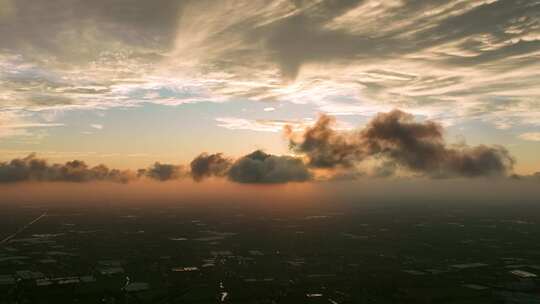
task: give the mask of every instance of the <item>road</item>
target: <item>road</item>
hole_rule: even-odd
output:
[[[32,225],[37,222],[44,217],[47,216],[47,211],[44,212],[44,213],[37,217],[20,228],[14,233],[8,236],[2,240],[0,242],[0,246],[3,245],[8,242],[12,239],[16,237],[17,235],[21,233]]]

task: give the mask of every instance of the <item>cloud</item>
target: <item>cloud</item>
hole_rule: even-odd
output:
[[[98,130],[102,130],[104,127],[103,125],[99,124],[91,124],[90,127]]]
[[[482,145],[474,147],[463,146],[459,147],[448,147],[444,141],[442,125],[429,121],[422,123],[415,122],[413,115],[397,110],[391,112],[378,114],[361,132],[361,142],[367,149],[367,154],[371,156],[376,155],[391,159],[398,164],[414,171],[426,173],[437,176],[455,175],[469,177],[491,175],[505,175],[512,170],[514,161],[505,148],[498,146],[489,147]]]
[[[376,115],[364,128],[350,132],[339,132],[332,129],[333,119],[323,114],[313,127],[306,128],[299,138],[289,130],[286,130],[289,137],[290,146],[293,151],[305,155],[310,166],[320,168],[353,167],[360,163],[371,160],[384,160],[383,167],[376,169],[384,176],[389,176],[398,167],[417,173],[435,177],[463,176],[467,177],[507,175],[511,172],[515,161],[504,147],[482,145],[471,147],[466,145],[456,146],[450,146],[445,143],[443,136],[443,126],[432,121],[416,122],[413,115],[397,110]]]
[[[100,165],[93,167],[89,167],[85,162],[77,160],[67,162],[64,164],[55,164],[49,165],[45,159],[37,158],[35,154],[31,154],[24,158],[17,158],[7,162],[0,163],[0,183],[6,183],[30,181],[55,181],[78,182],[101,181],[109,181],[125,183],[136,178],[132,171],[125,170],[123,171],[115,169],[110,169],[104,165]]]
[[[145,177],[159,181],[175,180],[190,176],[197,182],[209,177],[227,177],[232,181],[243,183],[284,183],[294,181],[307,181],[322,172],[325,179],[365,176],[364,169],[368,169],[374,177],[387,177],[402,173],[426,176],[436,178],[457,177],[506,176],[512,173],[515,160],[504,147],[496,145],[490,146],[485,145],[469,146],[465,144],[451,145],[445,142],[443,125],[432,121],[416,121],[414,115],[398,110],[376,114],[363,128],[353,129],[336,128],[336,122],[333,117],[322,114],[315,123],[311,123],[302,131],[301,124],[288,125],[286,121],[272,121],[273,127],[284,127],[291,151],[297,154],[296,157],[272,155],[259,150],[234,160],[226,157],[221,153],[214,154],[202,153],[192,160],[189,171],[182,165],[155,163],[148,168],[138,170],[137,177]],[[106,180],[127,182],[135,175],[129,171],[110,169],[104,166],[89,167],[85,162],[77,160],[61,164],[48,165],[46,161],[32,154],[27,157],[0,164],[0,178],[3,182],[32,180],[55,181],[83,181]]]
[[[201,181],[206,178],[211,176],[222,177],[226,176],[230,181],[241,183],[268,183],[273,184],[277,183],[300,182],[310,180],[312,176],[310,172],[301,159],[288,156],[279,156],[268,154],[260,150],[258,150],[234,160],[224,157],[222,153],[212,154],[202,153],[191,162],[191,175],[195,181]]]
[[[348,136],[348,133],[342,133],[334,130],[331,125],[335,123],[335,118],[325,115],[321,115],[314,126],[306,128],[300,141],[293,139],[293,131],[289,125],[285,127],[286,134],[290,137],[289,145],[293,151],[306,154],[309,160],[309,165],[322,168],[332,168],[339,165],[349,167],[353,165],[355,161],[362,157],[362,152],[355,136]]]
[[[233,164],[228,172],[228,178],[234,182],[245,183],[274,183],[301,182],[310,180],[311,176],[310,172],[301,159],[296,158],[289,156],[281,156],[271,155],[259,150],[257,150],[236,160]]]
[[[64,126],[64,124],[60,123],[24,123],[20,124],[14,124],[0,125],[0,128],[9,129],[19,129],[34,128],[38,128],[57,127]]]
[[[11,137],[19,137],[24,136],[38,138],[44,133],[36,133],[38,134],[28,131],[31,129],[39,129],[55,127],[61,127],[65,124],[57,123],[17,123],[15,124],[6,124],[0,125],[0,138]]]
[[[138,174],[141,178],[143,176],[152,179],[160,181],[166,181],[179,179],[185,177],[187,173],[184,167],[179,165],[167,164],[163,164],[159,162],[155,162],[153,165],[146,169],[142,169],[138,170]]]
[[[78,0],[53,0],[45,2],[28,3],[10,0],[2,1],[2,7],[11,7],[10,14],[0,15],[3,26],[0,31],[0,35],[10,49],[20,50],[25,48],[29,48],[56,55],[62,55],[64,59],[81,60],[94,52],[104,51],[111,48],[115,44],[119,46],[149,46],[171,43],[176,30],[176,24],[183,1],[165,0],[160,0],[149,2],[136,0],[118,1],[99,0],[90,2]],[[85,49],[91,46],[95,49]],[[16,35],[9,35],[16,32]]]
[[[191,170],[190,172],[192,177],[195,181],[200,181],[206,178],[214,176],[221,177],[226,175],[232,163],[230,159],[224,157],[222,153],[212,154],[202,153],[192,160],[190,164]]]
[[[0,183],[31,182],[83,182],[104,181],[126,183],[142,178],[146,178],[160,182],[181,180],[190,175],[197,183],[209,177],[226,177],[233,182],[244,183],[270,183],[274,184],[281,183],[306,181],[311,179],[311,174],[301,159],[288,156],[279,156],[267,154],[261,151],[256,151],[234,161],[225,157],[221,153],[213,154],[202,153],[191,162],[191,171],[187,171],[184,166],[156,162],[148,168],[136,171],[111,169],[102,164],[92,167],[88,166],[84,161],[78,160],[69,161],[63,164],[49,164],[47,160],[38,157],[33,153],[23,158],[16,158],[6,162],[0,162]]]
[[[303,127],[312,123],[312,121],[307,119],[297,121],[287,120],[280,120],[258,119],[251,119],[232,117],[219,117],[215,119],[218,123],[217,126],[231,130],[245,130],[261,132],[271,132],[275,133],[283,131],[283,127],[288,126],[297,130],[301,129]]]
[[[339,1],[237,0],[233,1],[117,0],[112,1],[54,0],[36,2],[5,0],[0,2],[0,40],[4,42],[0,55],[0,108],[16,110],[21,116],[28,111],[42,111],[127,107],[148,103],[176,106],[187,103],[243,99],[312,104],[319,111],[335,114],[362,115],[398,107],[448,122],[470,119],[485,121],[499,126],[540,125],[537,53],[540,49],[540,19],[537,13],[540,4],[536,1],[449,0],[403,1],[353,0]]]
[[[519,137],[521,139],[528,141],[540,141],[540,132],[525,132],[527,133],[520,134]]]
[[[28,119],[28,115],[19,115],[13,111],[1,111],[1,105],[0,108],[0,138],[18,136],[31,136],[38,137],[33,134],[29,130],[36,129],[41,129],[66,126],[62,123],[55,123],[36,121],[32,121]]]

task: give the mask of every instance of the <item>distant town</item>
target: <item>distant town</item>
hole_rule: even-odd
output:
[[[373,205],[361,207],[314,207],[291,211],[224,206],[213,208],[190,206],[112,206],[96,207],[15,205],[2,207],[0,258],[0,303],[261,303],[540,303],[540,241],[540,213],[526,213],[510,206],[497,206],[486,212],[485,208],[466,206],[419,204],[403,208],[397,205]]]

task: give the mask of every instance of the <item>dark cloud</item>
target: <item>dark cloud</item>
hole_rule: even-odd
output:
[[[438,173],[443,176],[447,174],[454,175],[470,177],[487,176],[506,175],[512,171],[515,161],[506,148],[497,145],[491,146],[480,145],[475,147],[467,147],[455,149],[447,149],[445,161],[441,166]]]
[[[226,175],[233,162],[229,159],[224,157],[222,153],[213,154],[203,153],[192,160],[190,164],[191,170],[191,174],[192,178],[196,181],[200,181],[207,177],[216,176],[221,177]]]
[[[506,41],[516,35],[516,31],[509,31],[510,28],[526,30],[534,27],[534,23],[538,17],[538,3],[525,0],[514,0],[512,1],[494,1],[475,6],[474,8],[466,10],[459,14],[449,14],[442,20],[434,26],[418,33],[416,38],[421,42],[427,46],[437,44],[442,44],[454,41],[457,41],[477,35],[490,35],[497,42]],[[458,11],[463,8],[455,5],[455,10]],[[479,50],[482,48],[476,48],[472,50]],[[439,4],[444,6],[444,1]]]
[[[303,63],[318,62],[316,63],[363,61],[371,61],[375,58],[382,59],[416,53],[437,46],[444,46],[450,43],[468,43],[459,46],[462,50],[478,52],[478,56],[468,56],[448,58],[441,61],[447,64],[464,65],[478,64],[508,58],[520,54],[532,54],[540,47],[536,41],[519,43],[519,45],[493,50],[485,45],[471,46],[481,34],[492,37],[490,45],[506,44],[524,32],[533,31],[538,21],[538,4],[530,1],[495,1],[486,4],[460,3],[456,1],[408,1],[398,5],[382,5],[375,9],[387,7],[368,23],[358,19],[351,32],[350,24],[335,24],[329,27],[336,19],[356,9],[365,2],[354,1],[321,1],[315,4],[295,1],[299,12],[261,27],[256,27],[251,35],[260,38],[270,57],[281,69],[284,77],[295,78]],[[371,13],[363,7],[364,14]],[[424,15],[418,12],[432,12]],[[369,15],[366,20],[373,18]]]
[[[271,155],[259,150],[257,150],[236,160],[228,172],[229,179],[235,182],[244,183],[275,183],[298,182],[306,181],[311,179],[311,174],[301,159],[288,156],[281,156]]]
[[[3,0],[0,4],[0,9],[4,8],[6,12],[0,14],[0,37],[8,49],[20,50],[29,48],[56,55],[62,55],[64,59],[75,59],[81,55],[87,55],[94,50],[103,51],[114,50],[114,46],[119,42],[138,47],[155,47],[170,46],[174,41],[178,19],[182,5],[187,1],[167,0],[146,1],[136,0],[117,0],[113,1],[101,0],[94,1],[72,0],[27,1]],[[74,40],[79,41],[79,46],[94,46],[93,50],[85,50],[74,45],[65,46],[65,42]]]
[[[362,37],[349,34],[343,31],[331,30],[324,30],[320,18],[311,18],[303,14],[299,14],[279,21],[261,29],[265,47],[269,50],[273,60],[278,64],[284,77],[294,79],[297,75],[302,64],[309,62],[316,62],[341,59],[340,60],[351,58],[356,54],[361,55],[373,52],[374,44],[369,44],[367,37]]]
[[[354,136],[345,133],[341,133],[333,130],[331,126],[335,122],[334,118],[326,115],[321,115],[314,126],[306,129],[300,141],[290,140],[290,148],[296,152],[302,153],[307,155],[309,160],[309,165],[322,168],[332,168],[338,165],[349,167],[353,165],[356,161],[362,157],[362,152],[358,143],[358,139]],[[288,135],[292,135],[291,128],[286,127],[286,131]]]
[[[458,175],[470,177],[492,175],[505,175],[511,171],[514,163],[513,159],[505,148],[498,146],[491,147],[482,145],[474,147],[465,146],[455,147],[448,147],[444,140],[442,126],[432,121],[422,122],[415,122],[413,115],[397,110],[379,114],[360,132],[360,139],[368,156],[381,156],[389,159],[413,171],[426,173],[436,176]]]
[[[396,163],[392,161],[384,161],[382,164],[375,166],[373,174],[374,177],[379,177],[383,178],[386,177],[390,177],[394,175],[398,168]]]
[[[186,176],[187,175],[186,171],[183,166],[176,165],[170,164],[163,164],[159,162],[155,162],[154,164],[147,169],[142,169],[138,171],[138,176],[143,176],[160,181],[165,181],[178,179]]]
[[[110,169],[104,165],[99,165],[95,167],[89,167],[85,162],[77,160],[67,162],[64,164],[57,164],[49,165],[46,160],[37,158],[35,154],[31,154],[24,158],[13,159],[9,162],[0,163],[0,183],[4,183],[30,181],[58,181],[77,182],[100,181],[112,181],[125,183],[135,178],[135,175],[130,171],[123,171],[115,169]]]
[[[432,121],[416,122],[413,115],[397,110],[386,113],[380,113],[375,117],[361,130],[350,132],[338,132],[332,129],[332,118],[323,115],[314,126],[306,129],[301,138],[295,138],[289,131],[290,141],[290,147],[295,151],[306,155],[311,166],[324,168],[349,167],[369,159],[383,160],[383,166],[378,168],[379,176],[389,176],[399,167],[415,172],[435,177],[461,176],[468,177],[506,175],[512,171],[514,160],[506,149],[500,146],[487,146],[483,145],[472,147],[464,145],[458,146],[449,146],[444,142],[442,126]]]
[[[135,47],[166,50],[174,46],[177,32],[199,26],[203,27],[216,22],[218,30],[212,31],[201,43],[211,45],[218,40],[223,48],[229,44],[236,47],[226,49],[215,58],[215,63],[224,62],[242,65],[242,61],[235,59],[241,54],[268,59],[280,67],[284,76],[294,79],[303,63],[314,62],[345,61],[381,58],[411,54],[425,49],[457,42],[463,50],[489,53],[489,48],[474,43],[478,35],[489,35],[495,44],[509,41],[525,32],[534,30],[538,24],[538,4],[534,1],[496,1],[482,4],[474,2],[430,0],[426,1],[405,1],[391,5],[383,3],[375,8],[360,0],[286,1],[277,4],[266,1],[235,1],[227,6],[218,1],[166,0],[145,1],[141,0],[65,0],[31,1],[3,0],[0,7],[6,13],[0,13],[0,36],[6,47],[18,51],[29,46],[42,51],[63,55],[65,60],[77,55],[87,56],[89,50],[72,45],[66,48],[66,42],[75,39],[83,45],[92,45],[96,51],[115,50],[118,42]],[[231,12],[239,17],[230,21],[214,20],[213,10],[226,10],[236,6],[245,10]],[[358,9],[367,17],[352,24],[339,22],[339,18]],[[523,52],[532,53],[539,48],[532,42]],[[196,22],[200,24],[182,23],[182,18]],[[489,55],[482,57],[482,61],[496,59]],[[201,15],[203,18],[192,18],[191,14]],[[501,56],[505,57],[506,50],[500,50]],[[376,14],[368,14],[374,10],[381,10]],[[514,52],[509,50],[508,57]]]

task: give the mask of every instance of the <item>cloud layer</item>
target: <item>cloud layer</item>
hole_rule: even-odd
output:
[[[306,155],[309,165],[320,168],[350,167],[372,158],[383,161],[383,168],[377,168],[386,175],[391,175],[394,169],[401,168],[417,173],[438,177],[457,176],[474,177],[479,176],[506,175],[512,171],[514,160],[506,149],[500,146],[486,146],[482,145],[473,147],[462,145],[455,147],[447,145],[444,140],[442,126],[432,121],[420,122],[415,122],[413,115],[397,110],[376,115],[363,129],[350,132],[339,132],[332,129],[333,118],[322,115],[314,126],[308,128],[298,139],[289,130],[290,146],[295,152]]]
[[[538,2],[525,0],[424,1],[330,0],[296,1],[235,0],[231,1],[191,0],[121,0],[71,1],[65,0],[31,1],[1,0],[0,5],[0,40],[4,42],[0,54],[0,109],[22,116],[32,112],[38,117],[50,111],[126,107],[148,103],[171,105],[208,101],[220,102],[240,99],[274,101],[312,105],[317,110],[336,115],[369,114],[397,107],[455,124],[463,120],[480,120],[501,128],[540,126],[539,84],[540,19]],[[29,123],[35,123],[38,118],[30,116]]]
[[[35,154],[33,154],[21,159],[14,159],[6,163],[0,163],[0,183],[8,183],[28,181],[55,181],[78,182],[101,181],[109,181],[125,183],[135,178],[135,175],[129,171],[123,171],[115,169],[110,169],[104,165],[100,165],[90,168],[85,162],[77,160],[67,162],[64,164],[48,164],[46,160],[37,158]]]
[[[21,159],[14,159],[10,162],[0,163],[0,182],[39,181],[71,181],[75,182],[96,181],[108,181],[127,182],[136,178],[147,178],[159,181],[177,180],[190,176],[196,181],[214,177],[220,178],[225,177],[231,181],[241,183],[280,183],[309,181],[315,179],[317,170],[324,169],[332,179],[357,178],[365,174],[359,168],[367,162],[374,176],[389,177],[401,172],[428,177],[440,178],[459,177],[506,176],[511,175],[515,160],[503,146],[487,146],[450,145],[445,142],[443,126],[433,121],[416,122],[413,115],[399,110],[394,110],[386,113],[379,113],[361,129],[351,130],[334,130],[335,118],[322,114],[315,124],[298,133],[291,125],[284,128],[289,141],[290,150],[297,155],[274,155],[258,150],[233,160],[221,153],[212,154],[202,153],[192,160],[188,169],[181,165],[156,163],[145,169],[139,169],[136,174],[132,172],[110,169],[103,165],[90,168],[82,161],[76,160],[62,164],[49,165],[46,160],[38,158],[33,154]]]

